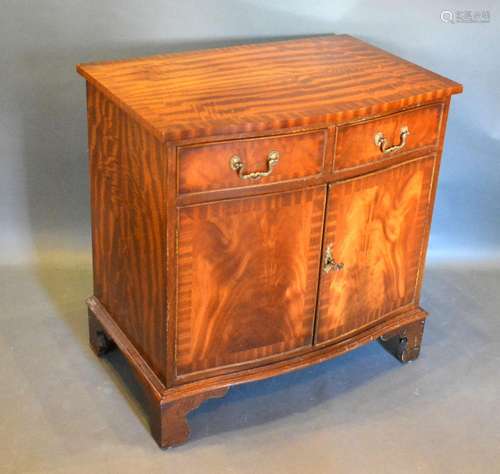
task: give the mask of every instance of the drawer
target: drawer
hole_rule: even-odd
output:
[[[442,104],[435,104],[410,110],[356,124],[343,125],[338,128],[335,148],[334,165],[334,171],[341,171],[368,165],[426,147],[437,145],[442,112]]]
[[[308,132],[248,139],[235,140],[182,147],[178,148],[178,185],[180,194],[268,184],[307,178],[321,174],[324,162],[326,139],[326,130],[317,130]]]

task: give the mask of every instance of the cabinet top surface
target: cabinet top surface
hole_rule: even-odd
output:
[[[278,128],[310,126],[327,122],[340,122],[366,116],[378,114],[440,99],[463,90],[461,85],[350,36],[344,35],[327,36],[244,45],[190,52],[168,54],[129,60],[82,64],[77,66],[78,72],[134,116],[160,139],[177,140],[232,134],[264,131]]]

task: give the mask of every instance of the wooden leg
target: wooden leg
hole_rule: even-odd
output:
[[[178,445],[187,441],[190,435],[190,431],[186,416],[192,411],[199,407],[203,402],[211,398],[216,398],[224,396],[230,387],[225,387],[220,389],[204,392],[200,394],[183,398],[169,402],[150,401],[150,421],[152,434],[158,444],[162,448],[166,448]]]
[[[404,326],[381,337],[379,341],[384,348],[401,362],[404,363],[414,360],[419,356],[425,323],[425,319],[423,319],[406,326]]]
[[[90,309],[88,311],[89,335],[89,340],[90,346],[96,355],[100,357],[104,355],[113,349],[115,345],[113,341],[107,334],[98,320]]]

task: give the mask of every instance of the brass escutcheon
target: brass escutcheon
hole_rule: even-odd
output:
[[[334,272],[342,270],[344,268],[344,264],[342,263],[337,263],[333,257],[332,249],[332,245],[330,244],[329,244],[326,249],[325,255],[323,263],[323,270],[325,273],[329,273],[330,271],[334,271]]]

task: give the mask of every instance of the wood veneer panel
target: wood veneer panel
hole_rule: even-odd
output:
[[[263,186],[270,183],[295,180],[320,175],[323,169],[326,143],[326,130],[317,130],[312,132],[282,135],[241,140],[231,140],[223,142],[184,147],[179,150],[179,190],[181,194],[217,189],[246,187],[251,186]],[[279,152],[279,161],[273,169],[271,174],[258,180],[243,180],[230,166],[230,159],[235,155],[239,156],[244,164],[244,174],[256,171],[262,172],[268,169],[267,158],[271,151]]]
[[[321,274],[318,308],[316,342],[321,343],[343,337],[353,331],[358,331],[380,320],[391,311],[414,302],[422,246],[429,219],[429,202],[431,193],[435,156],[430,156],[396,166],[379,172],[331,185],[329,193],[324,246],[331,245],[335,260],[344,264],[344,268],[340,271]]]
[[[176,366],[179,375],[248,362],[287,352],[311,344],[314,318],[326,189],[324,185],[298,191],[217,202],[211,204],[188,207],[179,209],[178,288]]]
[[[79,65],[77,69],[87,80],[96,85],[162,139],[174,140],[310,125],[320,123],[346,121],[358,116],[374,115],[441,99],[451,94],[461,92],[461,85],[395,56],[355,38],[345,35],[333,35],[176,54],[161,55],[138,59]]]
[[[111,315],[116,323],[160,377],[165,378],[165,322],[166,318],[165,289],[165,244],[164,197],[163,180],[166,173],[165,163],[162,159],[161,144],[148,132],[107,99],[90,84],[87,93],[93,253],[94,294]]]
[[[442,103],[426,106],[359,123],[344,125],[338,128],[335,151],[334,171],[353,169],[373,163],[391,159],[398,156],[427,147],[436,146],[438,141],[443,107]],[[389,144],[398,145],[401,141],[401,130],[405,126],[410,131],[405,146],[397,151],[385,154],[381,152],[374,139],[376,133],[382,133]],[[357,170],[359,174],[362,170]]]

